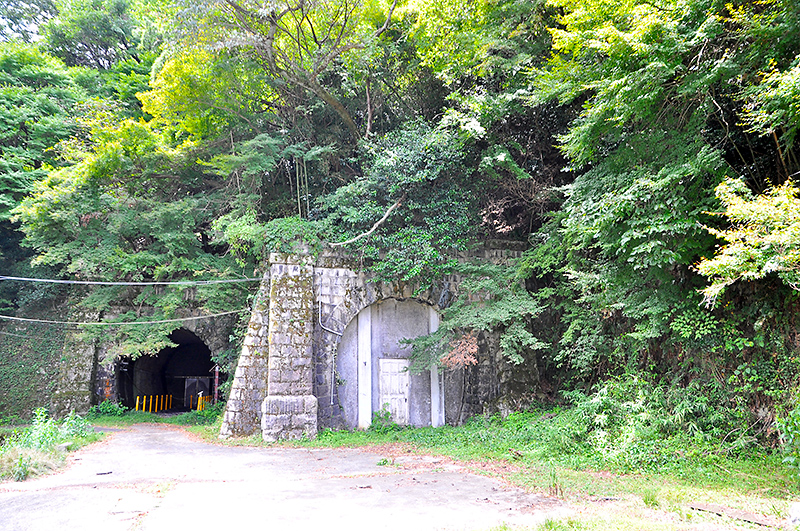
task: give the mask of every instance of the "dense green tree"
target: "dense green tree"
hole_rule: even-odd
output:
[[[305,103],[304,92],[310,93],[324,102],[339,116],[354,141],[363,136],[362,129],[356,124],[351,111],[341,102],[341,96],[335,94],[337,88],[342,88],[336,66],[342,64],[353,51],[365,48],[369,40],[378,38],[389,26],[394,5],[388,8],[386,18],[377,29],[370,27],[363,4],[358,1],[305,0],[277,2],[265,8],[257,2],[227,0],[223,2],[206,2],[197,20],[203,24],[202,37],[254,57],[275,82],[274,87],[288,105],[301,105]]]
[[[59,165],[58,154],[54,147],[59,141],[64,140],[77,133],[78,125],[74,117],[73,108],[85,98],[85,93],[76,83],[73,75],[60,61],[41,52],[35,47],[5,43],[0,46],[0,219],[5,220],[9,218],[9,211],[31,188],[34,181],[46,175],[47,169]]]
[[[418,121],[365,146],[364,175],[320,199],[329,233],[337,235],[350,249],[363,257],[377,262],[375,269],[383,278],[422,282],[422,288],[436,283],[455,262],[453,251],[466,250],[475,240],[479,227],[476,194],[478,183],[465,164],[462,143],[456,134],[443,128],[435,129]]]
[[[558,24],[551,27],[554,53],[544,66],[531,71],[535,92],[532,103],[555,100],[563,104],[580,103],[582,111],[559,140],[578,175],[573,183],[563,189],[566,198],[556,223],[548,225],[538,238],[546,244],[530,252],[525,267],[541,280],[556,278],[562,328],[552,357],[562,366],[582,375],[634,367],[658,367],[670,378],[686,377],[711,355],[728,370],[747,363],[760,364],[765,375],[783,363],[761,348],[771,340],[771,348],[785,353],[791,347],[780,338],[785,325],[774,317],[775,302],[763,294],[741,295],[714,311],[703,308],[699,292],[706,282],[692,267],[702,257],[714,254],[715,239],[702,226],[715,226],[719,219],[707,213],[718,209],[714,190],[726,175],[742,177],[755,189],[765,189],[794,171],[790,126],[771,121],[787,115],[791,72],[800,46],[796,30],[796,5],[783,1],[725,3],[708,0],[688,0],[665,2],[556,0],[549,3],[560,10]],[[771,393],[787,384],[771,381]],[[752,321],[765,324],[753,329]]]
[[[138,42],[135,33],[135,23],[130,14],[130,6],[127,0],[81,0],[57,3],[58,15],[49,21],[41,28],[48,50],[54,55],[61,58],[69,66],[84,66],[99,69],[109,69],[119,60],[129,58],[139,62]]]
[[[53,172],[35,184],[35,191],[14,210],[26,236],[25,243],[37,252],[33,264],[46,266],[68,277],[91,280],[159,281],[181,279],[217,279],[245,276],[244,268],[225,252],[226,247],[215,240],[211,224],[226,204],[225,187],[198,157],[202,155],[188,147],[175,149],[145,123],[129,120],[113,127],[94,130],[93,147],[77,164]],[[109,288],[94,290],[82,302],[84,307],[105,313],[118,304],[131,309],[146,305],[150,313],[133,312],[119,316],[121,320],[151,319],[155,316],[172,317],[177,308],[202,305],[211,311],[240,309],[246,297],[237,286],[218,288],[199,288],[195,294],[187,298],[178,290],[163,292],[153,288]],[[128,354],[154,352],[168,343],[166,337],[174,327],[166,326],[119,331],[121,348]]]
[[[8,41],[18,39],[24,42],[30,43],[38,33],[39,26],[54,16],[57,12],[54,0],[5,0],[0,6],[0,41]]]

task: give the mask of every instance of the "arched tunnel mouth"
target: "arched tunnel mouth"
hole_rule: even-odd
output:
[[[196,409],[198,396],[213,396],[215,389],[214,363],[211,358],[211,352],[207,345],[191,331],[182,328],[172,332],[168,338],[177,346],[164,348],[155,355],[149,356],[142,356],[134,360],[124,358],[118,363],[117,380],[122,404],[130,408],[136,407],[138,397],[141,405],[144,397],[172,397],[165,400],[165,404],[171,404],[170,409],[176,411]],[[220,373],[220,384],[225,375]]]

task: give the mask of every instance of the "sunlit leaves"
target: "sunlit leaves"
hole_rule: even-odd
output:
[[[190,48],[181,51],[168,58],[157,70],[150,90],[139,94],[144,110],[166,125],[170,125],[197,138],[213,138],[224,133],[229,127],[242,126],[258,133],[261,125],[256,114],[265,112],[268,101],[275,96],[257,65],[239,61],[223,54],[218,55],[204,49]]]
[[[781,132],[783,141],[787,147],[792,148],[800,125],[800,55],[798,55],[795,66],[785,71],[774,69],[766,75],[761,83],[748,90],[749,104],[745,109],[747,122],[754,131],[761,133]]]
[[[697,266],[698,270],[712,280],[712,284],[703,291],[707,300],[713,302],[731,284],[739,280],[755,280],[774,274],[796,289],[800,289],[800,197],[797,189],[791,181],[770,190],[766,193],[754,196],[743,182],[736,180],[726,180],[717,187],[716,192],[725,207],[724,215],[733,223],[730,228],[720,230],[708,228],[710,232],[725,242],[717,251],[714,257],[702,260]]]

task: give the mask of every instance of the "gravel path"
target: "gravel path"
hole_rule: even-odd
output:
[[[139,425],[109,434],[104,441],[72,454],[68,468],[60,473],[20,483],[8,482],[0,484],[0,530],[102,530],[235,529],[253,526],[298,530],[485,530],[502,524],[534,528],[546,519],[566,516],[570,511],[561,501],[506,486],[497,480],[472,474],[462,467],[432,457],[409,455],[395,458],[392,465],[378,465],[387,456],[358,449],[300,449],[228,447],[197,441],[178,428],[153,425]]]

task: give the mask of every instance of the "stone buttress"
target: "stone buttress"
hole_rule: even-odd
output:
[[[269,332],[268,313],[270,302],[270,278],[268,270],[262,280],[254,302],[253,309],[235,374],[220,433],[221,437],[252,435],[260,425],[260,417],[261,405],[267,394],[267,382],[269,351],[268,330]]]
[[[313,392],[313,344],[312,339],[314,331],[314,264],[311,255],[293,255],[271,254],[270,259],[270,274],[271,278],[269,320],[269,359],[267,393],[261,408],[261,424],[263,440],[269,441],[300,438],[304,436],[312,439],[317,435],[318,418],[318,404]]]

